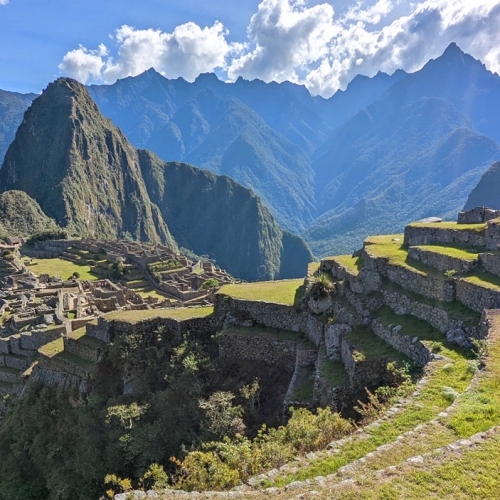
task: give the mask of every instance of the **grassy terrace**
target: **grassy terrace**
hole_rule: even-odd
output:
[[[230,296],[236,299],[244,299],[254,301],[264,301],[289,305],[299,304],[303,295],[303,279],[286,280],[237,284],[231,284],[223,286],[219,292],[221,294]]]
[[[363,260],[360,256],[354,257],[351,255],[343,255],[339,256],[328,257],[323,260],[332,260],[338,263],[349,270],[353,275],[358,275],[363,266]]]
[[[210,316],[213,312],[213,308],[211,305],[207,307],[179,308],[160,309],[154,310],[128,311],[114,311],[105,315],[104,318],[109,321],[113,320],[126,322],[134,324],[138,322],[155,318],[170,318],[178,320],[183,320]]]
[[[85,264],[81,265],[73,262],[58,258],[53,258],[51,259],[31,259],[32,264],[29,269],[39,275],[42,274],[47,274],[51,276],[59,277],[65,280],[69,279],[73,274],[74,272],[78,272],[81,280],[94,280],[99,278],[99,274],[90,266]]]
[[[465,392],[459,396],[454,407],[436,423],[426,425],[417,435],[407,436],[389,451],[367,459],[363,467],[364,478],[348,488],[335,492],[335,498],[397,499],[446,498],[461,499],[476,498],[497,499],[500,486],[498,471],[500,463],[500,435],[498,431],[473,449],[463,448],[460,452],[450,450],[428,457],[420,464],[402,463],[409,457],[428,452],[463,438],[467,438],[478,432],[482,432],[500,425],[500,316],[495,316],[488,344],[488,354],[485,360],[485,369],[478,373],[474,384]],[[375,478],[366,476],[367,471],[379,470],[398,463],[396,468]]]
[[[395,361],[402,365],[405,362],[409,362],[409,359],[403,354],[393,348],[383,340],[374,334],[369,326],[354,327],[351,333],[344,335],[344,338],[354,350],[353,354],[354,360],[358,362],[383,359],[390,361]]]
[[[461,248],[454,246],[432,245],[427,245],[423,246],[416,246],[415,248],[422,250],[455,258],[463,260],[477,260],[480,249],[469,249]]]
[[[486,229],[487,225],[486,223],[478,224],[457,224],[457,222],[443,221],[444,222],[432,223],[419,223],[417,222],[409,224],[410,227],[435,228],[462,230],[466,230],[473,231],[480,233]]]
[[[474,326],[478,324],[481,316],[481,314],[470,309],[466,306],[457,301],[451,302],[442,302],[430,299],[414,292],[405,289],[397,284],[385,279],[383,285],[384,290],[395,292],[401,295],[404,295],[414,301],[422,303],[426,305],[444,310],[448,314],[450,318],[463,321],[466,326]]]
[[[238,335],[251,336],[296,342],[306,348],[315,349],[314,344],[302,333],[293,331],[267,327],[259,325],[248,327],[236,325],[229,325],[222,330],[221,334],[228,335]]]
[[[38,349],[39,353],[49,358],[54,359],[58,359],[63,360],[86,369],[95,366],[93,362],[86,360],[68,352],[64,351],[64,345],[62,337],[55,340],[46,344]]]
[[[487,288],[498,290],[500,290],[500,277],[491,274],[486,272],[482,272],[468,276],[462,277],[461,280],[477,285]]]
[[[420,332],[421,338],[425,337],[433,342],[433,347],[444,359],[432,363],[427,369],[426,377],[428,381],[412,397],[408,399],[398,412],[389,416],[378,426],[370,429],[367,438],[354,437],[338,447],[338,453],[314,460],[307,466],[301,469],[295,474],[290,474],[277,480],[275,485],[282,486],[296,480],[311,479],[320,475],[325,476],[335,472],[340,468],[373,451],[379,446],[394,442],[396,438],[420,424],[424,424],[435,418],[450,405],[450,400],[444,388],[449,388],[461,395],[466,389],[473,375],[470,365],[471,352],[467,349],[462,349],[446,342],[444,335],[434,330],[431,334],[424,335]],[[434,439],[428,438],[425,445],[431,447],[438,442],[452,442],[455,438],[454,432],[444,430],[444,435]],[[388,456],[387,461],[391,464],[400,457]],[[410,456],[414,453],[408,449]],[[399,498],[396,496],[388,498]]]
[[[93,337],[86,335],[86,327],[81,328],[67,335],[67,337],[91,348],[97,349],[105,347],[105,343],[104,343]]]
[[[382,258],[387,258],[390,264],[407,268],[418,274],[425,276],[431,276],[444,279],[443,274],[435,269],[412,259],[408,257],[407,249],[403,247],[403,235],[384,235],[382,236],[374,236],[370,237],[365,240],[365,250],[372,256]]]

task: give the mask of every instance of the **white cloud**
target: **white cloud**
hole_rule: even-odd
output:
[[[7,5],[9,2],[9,0],[0,0],[0,5]]]
[[[117,56],[112,59],[104,45],[94,51],[81,46],[67,53],[59,66],[62,71],[85,82],[91,79],[111,83],[117,78],[135,75],[153,66],[168,78],[182,76],[191,82],[200,72],[225,71],[231,81],[240,76],[249,79],[258,78],[268,81],[289,80],[306,85],[312,93],[328,96],[339,88],[344,88],[356,74],[374,75],[379,69],[390,73],[400,68],[410,71],[418,70],[428,59],[438,57],[453,40],[465,51],[482,60],[492,72],[500,72],[500,0],[361,0],[348,7],[343,15],[336,16],[333,8],[328,2],[308,7],[307,0],[262,0],[250,21],[247,31],[248,39],[242,43],[230,43],[227,39],[228,31],[221,23],[215,22],[213,26],[202,28],[192,22],[179,26],[170,34],[154,29],[138,30],[124,25],[114,33],[113,39],[117,46]]]
[[[104,65],[103,59],[108,53],[106,46],[100,43],[98,50],[90,50],[80,45],[78,49],[75,49],[67,53],[58,67],[63,71],[72,77],[82,82],[86,82],[90,78],[100,78],[102,69]]]
[[[67,53],[58,67],[64,72],[85,83],[90,79],[112,83],[118,78],[136,75],[152,67],[168,78],[175,78],[181,76],[191,82],[202,72],[212,72],[217,68],[225,68],[228,55],[240,53],[244,48],[244,44],[230,43],[226,41],[227,31],[219,21],[211,27],[200,28],[197,24],[190,22],[179,26],[171,33],[151,29],[141,30],[125,25],[118,29],[112,37],[118,45],[118,55],[116,59],[108,57],[108,52],[99,50],[95,51],[82,47]]]

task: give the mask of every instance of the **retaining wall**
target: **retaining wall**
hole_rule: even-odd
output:
[[[467,273],[472,271],[478,266],[478,259],[473,257],[471,253],[471,259],[464,259],[434,252],[431,250],[426,250],[425,248],[413,247],[408,248],[408,256],[440,271],[454,270],[460,273]]]
[[[371,324],[372,331],[390,345],[410,358],[419,366],[425,366],[431,359],[431,353],[427,347],[416,337],[411,338],[407,335],[404,335],[404,328],[399,325],[393,327],[385,326],[374,319]]]

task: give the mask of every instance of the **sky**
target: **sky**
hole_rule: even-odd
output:
[[[0,0],[0,89],[21,92],[39,92],[59,76],[70,76],[84,83],[114,83],[116,79],[139,74],[152,67],[168,78],[182,77],[191,82],[201,73],[215,72],[221,80],[234,81],[240,76],[248,80],[258,78],[267,82],[288,80],[306,86],[313,95],[331,96],[337,89],[343,89],[358,74],[373,76],[380,70],[390,74],[400,68],[410,72],[420,69],[429,59],[438,57],[451,42],[456,42],[462,50],[481,60],[491,72],[500,73],[500,0],[222,0]]]

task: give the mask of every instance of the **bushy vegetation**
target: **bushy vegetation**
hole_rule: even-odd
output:
[[[327,408],[317,410],[317,415],[301,407],[301,409],[292,409],[292,415],[286,426],[281,426],[275,429],[263,426],[253,440],[243,436],[237,436],[233,439],[226,437],[223,441],[203,443],[202,450],[189,453],[183,461],[174,460],[180,469],[174,477],[174,485],[187,490],[224,489],[237,485],[264,470],[279,467],[292,459],[297,455],[324,448],[328,443],[345,435],[352,430],[352,424]]]

